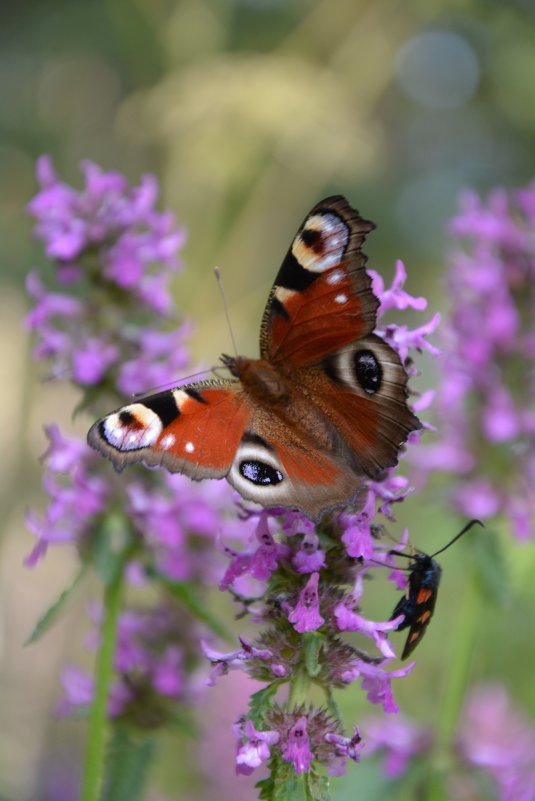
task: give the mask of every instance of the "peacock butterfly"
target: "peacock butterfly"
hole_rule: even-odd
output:
[[[398,355],[382,338],[373,333],[379,301],[373,294],[362,248],[366,235],[374,229],[374,224],[361,218],[342,196],[323,199],[310,212],[299,229],[277,275],[260,326],[260,359],[224,355],[221,360],[233,377],[228,380],[201,381],[155,394],[116,410],[94,424],[88,434],[88,443],[110,459],[119,471],[128,463],[141,462],[184,474],[196,480],[225,477],[243,497],[269,507],[293,507],[316,519],[326,510],[349,503],[367,478],[378,479],[386,468],[396,464],[400,449],[410,433],[421,425],[407,406],[407,375]]]
[[[434,557],[447,549],[476,524],[483,526],[481,521],[473,519],[449,542],[443,547],[431,555],[421,552],[414,554],[405,554],[395,550],[389,551],[391,555],[403,556],[413,561],[409,571],[409,581],[407,594],[401,597],[390,618],[390,621],[403,614],[405,619],[398,625],[396,630],[410,628],[401,658],[406,659],[421,641],[434,612],[442,570],[440,566]]]

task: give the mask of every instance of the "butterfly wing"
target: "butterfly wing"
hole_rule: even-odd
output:
[[[142,462],[150,466],[163,466],[172,472],[181,472],[195,479],[223,477],[228,473],[251,414],[251,406],[239,382],[199,382],[149,396],[119,409],[96,422],[88,433],[88,443],[111,460],[118,470],[131,463]]]
[[[372,292],[370,278],[365,269],[366,257],[362,251],[366,235],[375,228],[374,224],[361,218],[342,196],[324,199],[314,207],[299,229],[276,277],[263,317],[260,342],[261,356],[273,362],[300,365],[316,362],[324,356],[370,333],[375,326],[378,301]]]
[[[406,407],[406,375],[395,352],[371,332],[375,325],[378,302],[372,292],[362,247],[366,235],[374,226],[360,217],[344,198],[334,196],[316,205],[301,226],[279,271],[266,308],[261,329],[261,361],[229,359],[241,381],[196,383],[155,395],[121,408],[94,424],[87,441],[110,459],[119,470],[132,461],[161,466],[197,479],[226,476],[243,497],[268,506],[297,507],[315,519],[327,509],[351,500],[367,476],[377,477],[384,468],[395,463],[400,445],[419,423]],[[257,390],[270,370],[276,373],[266,385],[272,393],[283,384],[290,395],[276,405]],[[236,365],[248,363],[254,379],[249,385]]]
[[[227,478],[243,497],[257,502],[266,507],[286,507],[297,508],[313,519],[317,519],[327,510],[345,503],[354,496],[356,487],[362,482],[330,448],[323,448],[309,436],[306,428],[288,422],[268,409],[257,407],[240,443]],[[303,408],[304,415],[311,412]]]
[[[407,375],[396,352],[379,337],[371,333],[375,326],[378,300],[373,294],[362,247],[366,236],[375,226],[367,221],[340,196],[322,200],[314,207],[299,229],[277,275],[264,315],[261,332],[261,352],[264,357],[277,365],[327,417],[344,442],[339,455],[346,466],[363,480],[367,477],[378,478],[386,467],[396,464],[400,448],[412,430],[420,428],[420,423],[407,406]]]
[[[253,405],[238,382],[200,382],[153,395],[118,409],[95,423],[88,433],[88,443],[111,460],[117,470],[121,470],[128,464],[142,462],[150,466],[163,466],[171,472],[180,472],[194,479],[226,477],[244,498],[268,506],[298,507],[311,517],[316,517],[322,510],[346,499],[354,491],[354,481],[347,470],[328,455],[316,452],[300,431],[284,423],[268,409]]]

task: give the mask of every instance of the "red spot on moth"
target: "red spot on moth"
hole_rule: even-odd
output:
[[[421,588],[418,593],[417,598],[417,604],[423,604],[427,602],[431,597],[433,593],[432,589],[426,588]]]
[[[425,610],[417,619],[417,623],[423,624],[431,617],[431,613],[429,610]]]

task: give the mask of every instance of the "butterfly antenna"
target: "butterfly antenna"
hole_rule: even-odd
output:
[[[478,519],[473,519],[467,523],[461,531],[449,542],[443,547],[431,555],[431,559],[432,558],[441,553],[447,549],[472,528],[476,524],[484,528],[484,524]]]
[[[216,266],[214,269],[214,274],[219,287],[224,309],[227,324],[234,351],[235,356],[238,357],[238,352],[235,339],[230,320],[227,301],[223,283],[219,268]]]
[[[213,371],[216,367],[210,367],[203,370],[184,376],[182,376],[178,379],[161,385],[155,386],[147,390],[135,393],[131,393],[131,398],[138,400],[153,394],[156,392],[178,387],[177,386],[177,381],[180,381],[180,384],[190,379],[205,375]]]

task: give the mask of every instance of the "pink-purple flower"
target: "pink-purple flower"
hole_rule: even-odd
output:
[[[381,481],[367,481],[362,506],[327,515],[317,524],[298,512],[282,509],[252,509],[242,503],[233,505],[231,490],[222,482],[192,483],[186,476],[139,470],[118,477],[84,443],[68,438],[52,425],[49,429],[43,483],[50,502],[43,514],[28,513],[28,523],[38,540],[28,562],[35,564],[53,542],[71,542],[84,562],[102,570],[103,554],[113,557],[117,538],[124,545],[124,577],[138,591],[153,583],[158,598],[149,606],[124,609],[119,620],[113,679],[108,696],[108,716],[138,727],[151,728],[172,720],[180,705],[191,703],[199,636],[211,668],[206,684],[212,685],[231,670],[242,670],[262,686],[236,725],[236,771],[245,775],[262,766],[316,781],[318,766],[331,775],[342,774],[349,759],[358,763],[364,743],[358,727],[347,737],[335,711],[331,692],[360,682],[369,702],[391,713],[398,711],[390,683],[407,675],[414,664],[391,670],[396,642],[388,638],[400,622],[369,619],[362,577],[375,574],[379,580],[407,581],[396,568],[382,522],[394,523],[394,510],[413,489],[397,469],[388,469]],[[188,346],[189,325],[172,326],[177,316],[168,287],[185,236],[171,215],[154,210],[159,188],[150,175],[133,188],[121,175],[83,163],[84,188],[76,190],[59,180],[48,158],[37,165],[41,189],[28,208],[36,221],[35,232],[55,265],[55,287],[46,288],[35,274],[27,282],[33,305],[25,322],[37,339],[34,359],[47,362],[53,378],[68,377],[84,393],[83,402],[94,413],[127,395],[168,384],[190,369]],[[428,303],[405,290],[406,268],[398,261],[393,283],[387,290],[376,272],[371,277],[380,301],[378,331],[399,354],[410,376],[417,374],[411,357],[414,350],[437,351],[427,339],[439,323],[436,315],[414,329],[385,321],[383,314],[408,309],[421,313]],[[231,651],[219,651],[210,644],[204,627],[218,615],[209,610],[197,620],[199,588],[218,585],[240,603],[239,617],[249,614],[254,631]],[[63,712],[88,707],[94,692],[93,680],[75,668],[65,671]],[[510,398],[501,394],[485,422],[498,440],[508,434],[499,422]],[[356,632],[369,640],[371,654],[359,648],[347,634]],[[312,700],[312,684],[325,692],[325,705]],[[413,403],[424,410],[432,397],[429,392]],[[222,551],[229,563],[224,575],[218,562]],[[100,646],[96,631],[88,642],[94,650]]]
[[[451,501],[463,516],[490,519],[500,514],[508,520],[515,535],[521,540],[533,537],[535,514],[535,428],[532,408],[535,395],[534,367],[535,351],[535,264],[533,255],[535,184],[512,193],[496,189],[485,203],[472,191],[461,197],[461,209],[449,226],[455,242],[446,284],[451,306],[443,338],[441,376],[437,399],[438,441],[412,452],[411,459],[424,477],[432,471],[449,473]]]
[[[53,378],[68,378],[83,388],[98,385],[104,382],[115,384],[119,393],[143,391],[179,376],[188,362],[182,331],[170,332],[166,328],[175,311],[168,285],[171,275],[180,265],[177,255],[185,240],[184,231],[175,224],[172,214],[155,211],[158,189],[154,176],[145,176],[138,187],[130,187],[125,178],[115,173],[107,173],[88,161],[82,164],[85,185],[79,192],[57,178],[50,159],[42,156],[36,168],[41,189],[28,205],[28,211],[36,221],[34,233],[44,244],[46,253],[56,264],[55,278],[61,291],[46,289],[36,273],[29,273],[27,288],[34,304],[25,321],[37,340],[33,353],[35,361],[47,361]],[[161,316],[154,326],[154,312]]]

